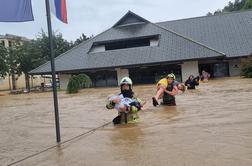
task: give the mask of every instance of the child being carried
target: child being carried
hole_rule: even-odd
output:
[[[130,109],[135,108],[137,108],[137,111],[141,110],[142,106],[140,102],[137,99],[133,98],[123,97],[123,95],[121,94],[119,95],[110,95],[108,98],[108,100],[110,104],[105,106],[108,108],[106,109],[110,109],[115,108],[117,111],[122,112],[129,113],[127,112],[133,111]],[[133,106],[135,107],[132,107]]]

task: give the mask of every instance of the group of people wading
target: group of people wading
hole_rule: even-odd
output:
[[[135,96],[132,87],[133,84],[131,79],[128,77],[123,77],[120,82],[120,94],[116,95],[110,95],[108,98],[108,102],[106,106],[107,109],[115,109],[118,111],[118,115],[113,120],[114,125],[120,124],[135,123],[139,121],[138,113],[143,107],[146,102],[144,102],[140,99]],[[156,86],[157,90],[155,95],[152,98],[152,103],[154,107],[156,107],[162,104],[163,105],[172,106],[176,106],[176,102],[175,97],[178,93],[180,91],[184,92],[187,85],[187,89],[195,89],[195,86],[199,85],[199,80],[202,76],[195,77],[191,74],[187,81],[186,79],[185,85],[177,81],[176,80],[176,76],[172,73],[159,81]],[[208,79],[211,75],[207,75],[206,76],[206,72],[203,78]]]

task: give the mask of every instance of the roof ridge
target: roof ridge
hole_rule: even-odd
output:
[[[143,20],[143,21],[149,23],[147,22],[151,22],[149,21],[144,18],[129,10],[126,14],[117,21],[112,27],[113,28],[117,27],[118,24],[129,15],[131,14],[131,15],[135,16],[135,17],[140,19]]]
[[[224,55],[226,54],[221,52],[217,50],[215,50],[215,49],[205,45],[202,43],[196,41],[191,38],[184,36],[172,30],[166,28],[166,27],[159,25],[155,23],[150,23],[153,24],[161,28],[174,34],[181,37],[194,43],[204,47],[210,50],[220,54]]]
[[[221,16],[234,14],[241,13],[252,12],[252,9],[246,9],[248,10],[244,10],[229,12],[225,12],[215,15],[214,15],[206,16],[208,15],[195,17],[185,18],[175,20],[165,21],[157,22],[154,24],[159,24],[169,22],[181,21],[185,20],[189,20],[201,18],[212,17],[219,17]]]

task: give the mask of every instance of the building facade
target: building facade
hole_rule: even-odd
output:
[[[65,89],[69,79],[73,74],[85,73],[90,76],[95,87],[104,86],[116,86],[122,77],[127,76],[131,77],[135,84],[139,84],[154,83],[162,77],[172,72],[176,74],[178,81],[185,81],[191,74],[198,75],[203,70],[208,71],[213,78],[239,75],[241,70],[241,61],[249,56],[252,52],[252,10],[232,13],[213,16],[208,16],[156,23],[153,23],[141,17],[130,11],[123,16],[117,23],[107,30],[71,49],[55,59],[56,71],[59,76],[61,88]],[[34,75],[39,74],[50,74],[50,63],[48,62],[43,65],[31,71],[30,74]]]

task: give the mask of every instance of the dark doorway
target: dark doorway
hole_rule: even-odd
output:
[[[167,65],[163,65],[147,67],[129,68],[129,75],[132,80],[134,84],[150,84],[158,82],[160,79],[166,77],[168,74],[173,73],[176,75],[177,79],[175,80],[180,81],[181,81],[181,66],[176,64],[171,64]]]
[[[102,87],[115,86],[119,85],[117,83],[117,75],[116,71],[98,71],[96,72],[88,72],[87,75],[89,75],[92,81],[93,85],[93,87]]]
[[[217,63],[203,64],[199,64],[199,73],[201,74],[203,70],[207,71],[211,76],[213,78],[220,77],[224,77],[229,76],[229,72],[228,63],[222,62],[221,63]]]
[[[214,73],[214,77],[224,77],[229,76],[229,70],[228,63],[217,63],[213,65],[215,66],[214,67],[213,69]]]

